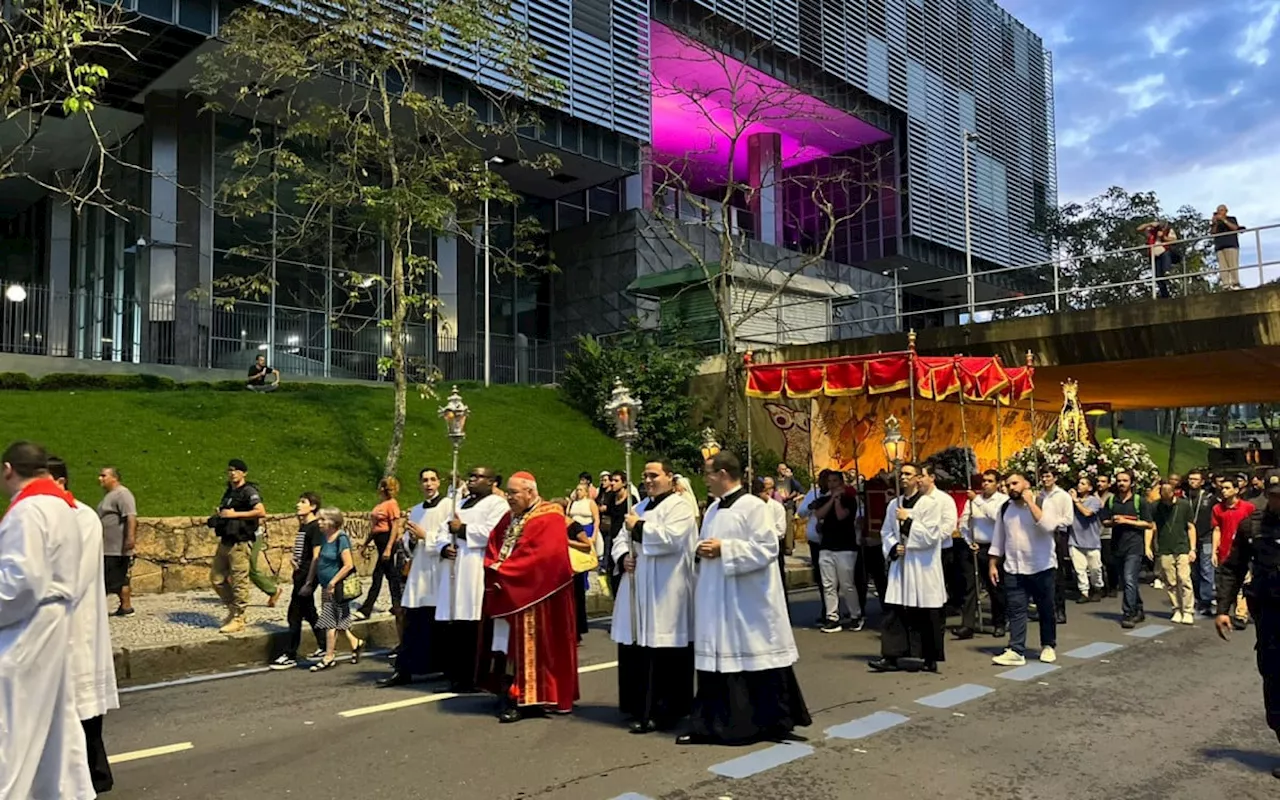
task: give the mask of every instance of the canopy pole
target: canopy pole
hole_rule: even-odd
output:
[[[1029,444],[1033,446],[1037,438],[1035,431],[1035,409],[1034,390],[1029,395],[1029,427],[1030,437]],[[1031,350],[1027,350],[1025,357],[1026,366],[1029,369],[1033,368],[1034,362],[1034,356]],[[1035,461],[1035,468],[1038,473],[1039,467],[1038,459],[1034,455],[1035,451],[1033,447],[1033,458]]]
[[[973,452],[973,466],[976,470],[977,464],[976,454],[972,449],[967,431],[967,427],[965,403],[965,389],[962,374],[960,370],[960,355],[954,355],[954,367],[959,387],[959,395],[960,417],[962,433],[962,440],[965,452],[965,465],[966,473],[965,478],[966,490],[972,487],[972,472],[970,468],[969,455]]]
[[[752,428],[752,412],[749,395],[744,394],[745,401],[747,460],[746,471],[748,478],[747,483],[748,489],[754,480]],[[753,361],[753,351],[749,350],[743,355],[744,373],[748,375]]]
[[[1002,416],[999,397],[998,395],[993,401],[993,406],[995,414],[995,422],[997,457],[996,469],[1000,471],[1003,467],[1002,432]]]
[[[914,462],[918,457],[917,448],[915,403],[916,395],[915,375],[916,351],[916,332],[912,328],[908,334],[908,355],[909,373],[908,380],[910,395],[910,417],[911,429],[910,440],[911,446],[910,457]]]

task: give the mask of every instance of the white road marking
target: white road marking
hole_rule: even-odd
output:
[[[112,765],[180,752],[193,749],[194,745],[190,742],[174,744],[108,756],[108,761]]]
[[[438,702],[463,696],[449,691],[422,696],[339,712],[338,716],[345,718],[352,718],[410,707]],[[615,668],[619,665],[617,661],[613,661],[579,667],[578,674],[585,674]]]

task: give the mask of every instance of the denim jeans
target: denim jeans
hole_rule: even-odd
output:
[[[1209,541],[1201,542],[1194,575],[1195,582],[1197,603],[1201,609],[1212,609],[1214,602],[1216,571],[1212,561],[1213,549],[1211,537],[1207,537]]]
[[[1122,576],[1123,588],[1122,609],[1125,619],[1134,619],[1144,612],[1141,596],[1139,590],[1139,575],[1142,564],[1143,556],[1138,553],[1126,553],[1119,556],[1122,564]]]
[[[1005,592],[1010,635],[1009,648],[1021,655],[1025,655],[1028,620],[1028,600],[1036,602],[1039,618],[1041,647],[1056,647],[1056,625],[1054,603],[1056,570],[1050,569],[1028,575],[1005,573]]]

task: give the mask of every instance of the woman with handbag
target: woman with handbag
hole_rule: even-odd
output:
[[[360,580],[355,571],[350,539],[342,529],[344,518],[342,512],[335,508],[322,508],[318,515],[321,531],[324,537],[321,545],[316,548],[312,564],[312,576],[307,585],[313,589],[318,584],[322,591],[322,602],[317,627],[326,633],[326,651],[324,657],[310,668],[311,673],[332,668],[336,664],[335,651],[338,630],[344,631],[351,648],[351,663],[358,663],[366,642],[356,637],[350,630],[352,617],[349,603],[361,594]]]

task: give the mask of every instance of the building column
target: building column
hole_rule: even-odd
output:
[[[71,207],[51,198],[47,201],[48,217],[47,221],[48,243],[46,258],[45,273],[48,277],[47,320],[43,353],[52,356],[73,356],[74,352],[70,335],[72,324],[72,293],[71,274],[73,258],[73,216]],[[36,329],[33,336],[40,331]]]
[[[776,133],[756,133],[748,136],[748,184],[751,188],[750,207],[754,221],[756,235],[759,241],[772,245],[779,245],[783,242],[782,187],[780,182],[781,160],[781,135]]]
[[[653,179],[652,152],[650,146],[643,146],[641,150],[639,170],[636,174],[627,176],[624,180],[623,193],[623,210],[640,210],[651,211],[653,207]]]
[[[178,100],[154,92],[144,99],[144,123],[147,175],[145,188],[147,216],[139,225],[145,245],[139,248],[139,291],[144,329],[142,360],[146,363],[172,363],[174,356],[174,305],[176,298],[176,255],[175,248],[178,214]]]
[[[458,238],[451,236],[436,236],[435,241],[437,274],[436,279],[436,294],[439,304],[435,312],[434,337],[434,348],[436,352],[456,352],[458,348],[458,339],[460,331]]]

